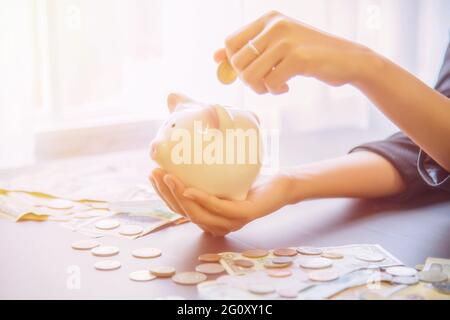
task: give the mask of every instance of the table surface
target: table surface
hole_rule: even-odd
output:
[[[93,264],[100,259],[87,252],[71,250],[70,243],[86,237],[70,231],[53,222],[26,222],[16,223],[0,219],[0,299],[149,299],[173,295],[189,298],[198,298],[195,287],[175,285],[171,280],[158,279],[143,284],[128,280],[128,274],[133,271],[147,268],[152,265],[172,265],[179,271],[192,271],[197,263],[197,256],[203,253],[230,251],[241,251],[248,248],[270,248],[305,245],[320,246],[333,246],[362,243],[378,243],[407,265],[423,263],[427,257],[450,258],[450,199],[434,199],[426,203],[410,203],[407,207],[375,201],[370,202],[348,199],[329,199],[305,202],[286,207],[271,215],[253,222],[241,230],[222,238],[215,238],[205,234],[191,223],[170,227],[136,240],[107,237],[101,239],[102,244],[117,245],[121,250],[120,255],[113,257],[123,263],[119,270],[103,272],[94,269]],[[136,259],[131,256],[131,250],[144,246],[161,248],[163,253],[161,257],[154,259]],[[348,145],[315,154],[317,159],[342,153],[351,148],[351,140]],[[74,271],[79,277],[79,288],[71,287]],[[141,151],[130,154],[135,158],[147,152]],[[292,153],[287,159],[283,164],[294,162]],[[308,141],[314,147],[314,141]]]

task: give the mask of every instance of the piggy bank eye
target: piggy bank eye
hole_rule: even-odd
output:
[[[171,126],[171,128],[174,128],[176,125],[174,122]]]

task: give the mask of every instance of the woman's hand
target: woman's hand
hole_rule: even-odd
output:
[[[150,180],[156,191],[171,209],[176,212],[186,216],[193,222],[201,227],[204,231],[217,236],[223,236],[231,232],[239,230],[245,225],[253,220],[273,212],[287,204],[288,200],[286,196],[288,194],[290,179],[289,177],[281,174],[272,176],[263,181],[257,182],[253,188],[249,191],[247,199],[242,201],[236,201],[224,200],[196,189],[190,188],[186,188],[178,179],[171,175],[166,173],[163,169],[157,168],[152,173]]]
[[[270,12],[228,37],[225,42],[225,48],[218,50],[214,57],[218,63],[227,57],[234,68],[239,74],[241,79],[257,93],[262,94],[269,92],[273,94],[279,94],[287,92],[289,88],[286,83],[290,79],[298,75],[316,78],[331,85],[338,86],[357,81],[359,75],[365,64],[365,57],[370,55],[370,50],[362,46],[320,31],[277,12]],[[252,48],[251,43],[255,47],[257,52]]]

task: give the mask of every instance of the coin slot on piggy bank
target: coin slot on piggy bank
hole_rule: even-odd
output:
[[[246,110],[221,106],[198,103],[186,98],[175,95],[171,95],[168,100],[171,113],[167,120],[160,128],[155,138],[151,144],[150,156],[162,168],[182,181],[186,187],[196,188],[224,199],[237,200],[242,200],[246,199],[248,191],[259,173],[262,162],[263,147],[258,118],[255,114]]]

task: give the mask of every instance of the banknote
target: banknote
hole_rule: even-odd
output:
[[[446,274],[449,279],[450,279],[450,259],[447,259],[428,257],[425,264],[423,270],[430,270],[435,268],[438,269]]]
[[[326,247],[318,248],[325,252],[330,252],[339,253],[343,258],[334,260],[332,269],[338,272],[339,275],[344,275],[348,273],[366,268],[370,266],[385,267],[397,265],[402,265],[402,262],[395,257],[379,245],[375,244],[353,244],[355,245],[350,245],[334,247]],[[264,264],[267,260],[275,257],[273,254],[273,250],[269,250],[269,254],[263,258],[251,259],[254,264],[254,266],[250,268],[244,268],[236,265],[233,261],[237,259],[248,259],[240,253],[232,252],[225,252],[221,253],[222,258],[220,262],[230,275],[241,275],[265,269]],[[366,255],[376,255],[374,254],[383,256],[383,260],[378,262],[369,262],[356,258]],[[300,254],[299,253],[294,262],[294,265],[298,259],[312,257]]]

